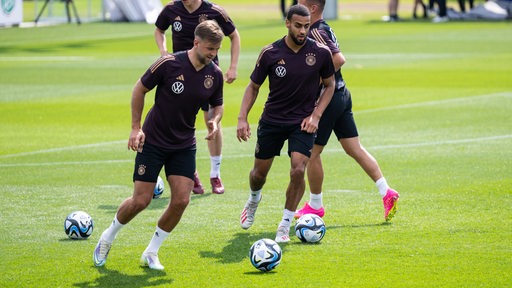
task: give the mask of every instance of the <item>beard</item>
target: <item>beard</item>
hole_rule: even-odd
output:
[[[212,60],[212,59],[209,58],[198,54],[198,59],[201,64],[206,65],[210,64]]]
[[[307,37],[304,37],[303,40],[299,40],[298,38],[293,35],[290,34],[290,36],[292,40],[296,45],[300,46],[304,44]]]

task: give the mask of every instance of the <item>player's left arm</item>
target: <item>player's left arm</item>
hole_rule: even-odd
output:
[[[311,115],[302,121],[301,129],[309,133],[314,133],[317,131],[319,122],[326,108],[332,99],[335,88],[335,83],[334,74],[327,78],[323,78],[321,81],[324,87],[321,92],[316,106]]]
[[[217,134],[219,131],[219,124],[222,118],[224,109],[222,104],[217,106],[213,107],[211,107],[208,111],[208,120],[206,124],[208,131],[208,135],[204,138],[207,140],[213,140],[216,138]]]
[[[230,49],[230,54],[231,58],[230,65],[228,69],[225,74],[225,81],[229,84],[235,81],[237,77],[237,67],[240,53],[241,45],[240,37],[239,33],[237,29],[236,29],[227,37],[229,37],[231,42]]]

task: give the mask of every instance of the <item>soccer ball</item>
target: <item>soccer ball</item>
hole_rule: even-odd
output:
[[[81,211],[76,211],[69,214],[66,218],[64,222],[64,229],[67,236],[72,239],[87,239],[92,233],[94,228],[94,224],[92,219],[90,215],[85,212]]]
[[[157,199],[160,198],[164,191],[164,183],[161,177],[159,175],[153,192],[153,199]]]
[[[305,214],[298,219],[295,226],[295,231],[296,235],[302,242],[313,243],[318,242],[324,237],[326,230],[325,224],[321,217],[317,215],[313,214]]]
[[[254,242],[250,249],[249,254],[251,263],[255,268],[264,272],[267,272],[272,270],[278,266],[281,260],[282,256],[282,251],[279,245],[274,241],[270,239],[264,238]]]

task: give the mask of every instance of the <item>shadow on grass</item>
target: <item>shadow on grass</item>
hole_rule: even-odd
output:
[[[172,284],[173,280],[163,277],[167,275],[164,271],[160,271],[143,268],[144,274],[142,275],[128,275],[114,270],[110,270],[104,267],[99,267],[97,268],[101,275],[97,278],[91,281],[77,283],[72,286],[75,287],[128,287],[132,288],[143,287],[147,287]]]
[[[326,228],[327,230],[345,228],[360,228],[375,227],[388,226],[392,225],[392,222],[381,222],[377,223],[361,224],[352,224],[342,225],[330,226],[326,226]]]
[[[153,199],[150,204],[146,209],[151,210],[159,210],[163,211],[169,204],[170,200],[170,196],[165,196],[158,199]],[[191,194],[191,197],[190,202],[187,208],[188,209],[196,204],[195,203],[195,202],[200,201],[205,201],[214,194],[210,193],[206,193],[201,195]]]
[[[0,54],[22,52],[32,53],[36,53],[40,55],[42,53],[55,53],[64,49],[71,49],[75,51],[80,49],[85,51],[92,48],[94,44],[90,43],[90,41],[80,41],[82,42],[66,43],[46,43],[38,44],[38,46],[32,46],[28,47],[27,45],[9,45],[0,47]]]
[[[237,263],[242,261],[248,257],[249,249],[253,243],[260,239],[265,238],[274,239],[275,235],[274,233],[261,233],[253,234],[241,232],[235,234],[233,238],[229,242],[229,244],[224,247],[221,252],[216,253],[212,251],[200,251],[199,253],[201,257],[206,258],[211,258],[216,259],[220,263]],[[283,251],[286,245],[280,245]]]
[[[226,246],[220,252],[206,251],[199,251],[200,257],[217,259],[218,263],[237,263],[242,261],[248,257],[249,249],[254,242],[260,239],[265,238],[274,239],[275,235],[273,232],[268,232],[253,234],[241,232],[240,233],[236,233]],[[355,228],[374,227],[387,226],[393,224],[389,222],[380,222],[382,223],[362,224],[339,225],[331,226],[327,226],[327,231],[336,229]],[[287,245],[303,245],[306,243],[298,242],[291,242],[287,243],[280,243],[281,248],[285,253]],[[320,245],[321,241],[318,243],[309,243],[305,245]]]
[[[149,210],[159,210],[163,211],[168,205],[170,200],[170,196],[166,195],[168,196],[162,196],[161,198],[157,199],[153,199],[150,204],[146,209]],[[195,201],[204,201],[213,195],[213,194],[210,193],[208,194],[204,193],[206,194],[200,195],[191,194],[191,200],[188,207],[193,206]],[[118,202],[120,203],[117,205],[99,205],[98,208],[105,211],[109,211],[114,214],[116,213],[118,209],[122,202]]]
[[[265,272],[257,270],[253,270],[255,271],[250,271],[242,273],[245,275],[254,275],[256,276],[260,275],[264,277],[272,274],[277,273],[277,271],[275,270],[273,270]]]

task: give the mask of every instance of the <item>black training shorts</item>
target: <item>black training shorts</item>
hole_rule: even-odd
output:
[[[347,88],[336,90],[330,103],[324,112],[319,123],[315,144],[325,146],[327,143],[333,130],[338,139],[357,137],[358,133],[355,121],[353,117],[351,94]]]
[[[301,130],[300,124],[273,124],[260,120],[257,132],[257,140],[255,152],[255,157],[258,159],[269,159],[275,156],[279,156],[285,141],[288,140],[288,155],[290,156],[292,152],[298,152],[308,157],[310,157],[314,141],[315,134],[306,132]]]
[[[170,150],[161,148],[150,144],[146,142],[144,144],[142,152],[137,152],[133,176],[133,181],[156,182],[159,174],[164,165],[166,177],[173,175],[185,176],[193,180],[196,167],[196,145],[183,149],[174,149]]]

